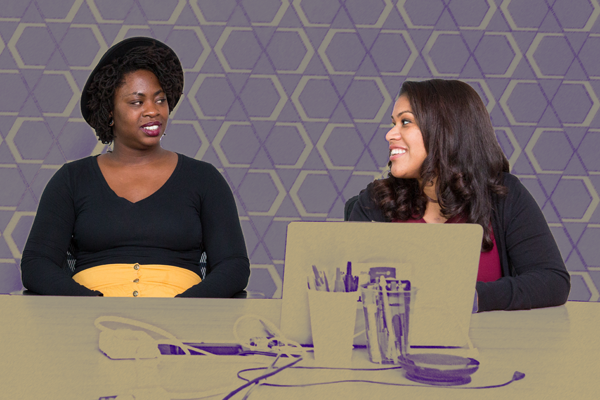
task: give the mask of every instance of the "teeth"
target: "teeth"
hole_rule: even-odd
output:
[[[404,154],[406,151],[407,150],[397,148],[390,150],[390,155]]]
[[[156,130],[160,127],[157,125],[153,125],[151,126],[146,126],[145,129],[150,130]]]

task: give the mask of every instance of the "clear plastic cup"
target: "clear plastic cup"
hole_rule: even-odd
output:
[[[361,294],[363,305],[369,357],[371,362],[381,364],[398,364],[398,357],[408,354],[410,348],[408,339],[411,305],[415,299],[417,288],[404,288],[394,282],[388,284],[383,291],[378,284],[372,284],[366,287],[362,287]]]

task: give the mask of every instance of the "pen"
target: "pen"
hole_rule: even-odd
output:
[[[404,356],[406,351],[403,347],[403,344],[404,340],[402,326],[401,317],[398,315],[394,315],[392,319],[393,327],[396,337],[396,342],[400,349],[400,356]]]
[[[404,345],[406,338],[404,334],[403,325],[406,326],[403,321],[404,315],[404,298],[403,293],[400,292],[400,281],[393,279],[391,280],[386,280],[387,283],[386,288],[388,291],[388,301],[390,306],[390,310],[395,310],[392,319],[393,329],[392,334],[395,341],[396,350],[401,356],[406,353]]]
[[[317,286],[320,284],[320,277],[319,272],[316,266],[314,265],[312,265],[312,268]]]
[[[402,288],[403,292],[399,293],[403,301],[403,306],[400,310],[402,324],[405,328],[409,326],[410,311],[411,303],[411,284],[410,280],[401,280],[399,283],[399,289]],[[409,350],[408,337],[406,330],[404,330],[402,337],[401,350],[405,353]]]
[[[388,357],[394,360],[397,356],[394,345],[396,336],[394,332],[394,329],[392,321],[391,308],[389,302],[387,286],[386,279],[382,276],[380,276],[380,286],[381,294],[383,299],[384,317],[385,323],[387,326],[388,331],[387,354]]]
[[[346,292],[344,283],[342,279],[342,275],[343,275],[340,269],[341,268],[336,268],[336,277],[334,285],[334,291],[337,292]]]
[[[322,276],[322,281],[324,281],[326,291],[329,292],[330,290],[327,277],[325,273],[323,272],[321,272]]]
[[[381,350],[378,337],[379,333],[376,320],[377,306],[376,304],[367,304],[365,310],[366,315],[367,313],[367,321],[368,327],[370,334],[369,339],[371,342],[369,348],[369,352],[373,362],[376,363],[381,363]]]
[[[378,284],[374,286],[375,292],[376,301],[377,309],[377,328],[380,357],[387,358],[387,351],[388,329],[386,328],[384,319],[383,300],[381,296],[381,292],[380,288]]]
[[[324,291],[325,289],[323,286],[323,282],[321,281],[321,277],[319,272],[316,266],[314,265],[313,264],[312,268],[315,279],[315,289],[318,291]]]

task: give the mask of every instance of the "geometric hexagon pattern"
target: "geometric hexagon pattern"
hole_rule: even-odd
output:
[[[235,195],[253,271],[249,288],[271,297],[281,297],[286,227],[291,220],[342,221],[344,202],[386,171],[385,137],[391,106],[402,82],[407,79],[456,78],[471,84],[486,103],[501,146],[509,159],[512,172],[527,185],[545,214],[573,279],[572,300],[599,301],[600,275],[600,30],[598,1],[422,0],[311,0],[135,1],[29,0],[12,2],[0,9],[0,152],[0,294],[20,289],[19,262],[41,192],[49,178],[63,163],[107,151],[81,117],[78,104],[81,89],[89,73],[107,48],[124,38],[141,35],[154,37],[171,45],[181,58],[185,74],[184,95],[172,115],[164,147],[214,164],[226,178]]]

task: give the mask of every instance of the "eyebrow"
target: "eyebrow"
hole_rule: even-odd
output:
[[[399,118],[402,114],[409,113],[414,115],[415,114],[411,111],[407,110],[401,112],[396,115],[396,118]],[[391,119],[394,120],[394,116],[392,114]]]
[[[122,97],[124,97],[132,95],[135,95],[143,97],[147,96],[144,93],[140,92],[133,92],[128,94],[127,94]],[[157,91],[152,95],[155,96],[161,93],[162,91],[164,94],[164,90],[162,89],[161,89]]]

